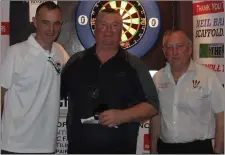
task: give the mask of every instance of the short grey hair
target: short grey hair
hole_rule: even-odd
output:
[[[166,45],[168,40],[168,37],[174,33],[178,32],[182,32],[184,35],[186,39],[187,43],[187,45],[191,45],[192,43],[192,41],[191,40],[183,30],[179,30],[173,29],[172,30],[168,30],[164,33],[163,38],[162,44],[164,49]]]

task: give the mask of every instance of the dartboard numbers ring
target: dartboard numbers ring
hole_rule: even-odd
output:
[[[84,48],[88,48],[92,46],[95,42],[94,36],[96,16],[98,12],[108,7],[114,8],[114,9],[118,10],[122,17],[123,21],[123,28],[121,36],[121,41],[120,45],[125,49],[137,56],[140,57],[146,54],[152,48],[158,37],[160,29],[160,15],[158,7],[156,2],[148,1],[145,0],[141,1],[124,1],[126,0],[118,1],[114,1],[84,1],[80,2],[76,10],[75,15],[75,27],[79,38]]]

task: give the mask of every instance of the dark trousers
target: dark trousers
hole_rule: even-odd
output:
[[[129,145],[126,147],[119,148],[119,149],[114,147],[102,148],[91,147],[91,148],[87,146],[86,147],[84,146],[79,146],[78,148],[74,147],[77,146],[70,143],[68,143],[68,147],[67,154],[136,154],[136,144],[134,145]]]
[[[203,140],[196,140],[192,142],[184,143],[165,143],[160,139],[159,138],[157,145],[158,153],[161,154],[212,154],[214,153],[213,150],[211,139]]]
[[[55,154],[53,153],[22,153],[12,152],[4,150],[1,150],[1,154]]]

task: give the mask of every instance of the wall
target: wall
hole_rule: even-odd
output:
[[[193,18],[192,9],[193,11],[192,6],[192,1],[180,1],[177,8],[177,27],[181,29],[185,30],[185,31],[191,40],[193,40]]]
[[[165,66],[165,61],[163,53],[161,49],[162,48],[161,44],[162,36],[165,31],[174,27],[178,27],[188,31],[188,34],[192,34],[192,25],[191,25],[192,19],[187,18],[190,14],[192,18],[192,7],[190,11],[184,6],[188,5],[192,2],[187,2],[157,1],[158,5],[159,5],[162,22],[161,32],[157,41],[153,49],[146,54],[142,59],[148,68],[151,70],[155,69],[158,70]],[[12,9],[10,9],[11,32],[10,33],[10,45],[11,45],[24,40],[28,37],[31,32],[34,32],[34,27],[29,22],[29,18],[28,14],[29,10],[27,2],[15,1],[11,1],[10,4]],[[64,22],[63,24],[61,33],[57,41],[62,44],[68,52],[70,54],[83,50],[82,46],[77,38],[74,23],[74,12],[78,2],[76,1],[59,1],[58,3],[63,11],[63,18]],[[187,22],[190,26],[187,26]]]

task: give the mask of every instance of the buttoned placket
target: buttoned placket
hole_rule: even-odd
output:
[[[184,78],[186,75],[186,73],[185,73],[178,79],[177,84],[176,84],[174,79],[171,73],[169,74],[169,78],[172,83],[174,87],[174,91],[173,104],[173,122],[172,120],[173,126],[173,132],[174,130],[173,138],[175,142],[177,137],[178,137],[179,133],[178,130],[179,132],[178,119],[178,109],[177,107],[179,103],[179,95],[181,94],[178,94],[182,91],[180,91],[180,87],[182,87],[182,85]]]

